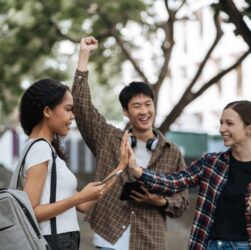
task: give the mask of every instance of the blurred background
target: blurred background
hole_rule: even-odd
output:
[[[221,111],[228,102],[243,99],[250,100],[251,86],[251,54],[251,0],[121,0],[117,1],[105,0],[75,0],[71,1],[33,0],[18,1],[14,0],[0,0],[0,188],[7,187],[12,173],[26,138],[18,123],[18,103],[23,91],[35,81],[41,78],[55,78],[71,87],[77,62],[80,38],[92,35],[99,40],[99,49],[92,54],[89,67],[90,75],[90,85],[94,104],[109,122],[123,129],[128,121],[123,116],[118,97],[120,90],[132,80],[144,81],[153,87],[156,97],[155,103],[157,112],[155,126],[161,130],[166,137],[178,144],[188,164],[205,152],[225,150],[218,132]],[[68,163],[71,169],[77,176],[79,188],[94,179],[95,159],[80,135],[74,123],[72,129],[63,141],[69,157]],[[193,217],[197,190],[190,190],[190,207],[180,219],[167,219],[167,236],[169,240],[169,249],[186,249]],[[92,232],[88,224],[82,221],[83,215],[78,215],[81,226],[81,249],[94,250],[91,242]]]

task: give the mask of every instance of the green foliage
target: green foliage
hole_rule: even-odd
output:
[[[0,102],[2,103],[3,111],[7,113],[12,110],[22,92],[21,83],[25,81],[31,82],[39,78],[46,77],[56,78],[59,80],[68,80],[72,77],[67,70],[60,70],[60,63],[66,64],[65,68],[69,68],[70,59],[60,53],[58,49],[60,42],[70,40],[76,43],[84,36],[92,35],[100,38],[100,47],[99,51],[95,53],[96,71],[99,77],[100,83],[106,84],[108,80],[112,82],[111,76],[116,76],[116,82],[121,71],[121,63],[124,59],[123,55],[116,45],[114,41],[108,40],[112,29],[115,29],[119,36],[120,31],[116,27],[124,27],[130,19],[138,22],[141,18],[140,12],[146,8],[145,2],[138,0],[122,0],[118,1],[102,0],[95,1],[87,0],[76,0],[72,1],[64,0],[59,1],[49,0],[28,0],[24,1],[12,0],[0,0]]]
[[[244,9],[244,14],[249,17],[250,20],[251,18],[251,0],[245,0],[246,5]]]

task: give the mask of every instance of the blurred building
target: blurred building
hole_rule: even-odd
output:
[[[177,144],[180,148],[185,158],[187,163],[189,163],[201,155],[206,152],[218,151],[225,150],[220,137],[216,135],[211,135],[204,133],[200,133],[175,131],[171,131],[166,134],[167,138]],[[95,164],[96,166],[95,158],[88,147],[85,143],[77,129],[74,127],[63,141],[64,146],[67,154],[68,164],[72,172],[77,173],[79,176],[84,175],[92,177],[95,171]],[[13,171],[16,165],[21,150],[27,138],[21,131],[11,129],[7,129],[0,134],[0,163],[9,171]]]

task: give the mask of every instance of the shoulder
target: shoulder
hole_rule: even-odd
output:
[[[224,164],[228,161],[229,157],[228,151],[224,152],[212,152],[203,154],[200,158],[197,159],[197,162],[199,162],[203,164],[204,165],[211,166],[215,166],[219,164]]]
[[[36,165],[40,163],[52,160],[52,150],[50,144],[49,146],[49,142],[41,140],[42,141],[38,141],[31,145],[32,142],[28,141],[27,144],[28,142],[31,146],[26,156],[25,160],[25,164],[26,168],[30,168],[31,166]]]
[[[32,146],[31,146],[29,151],[28,153],[29,155],[38,154],[45,154],[52,155],[52,149],[50,145],[49,146],[49,142],[43,140],[39,140],[41,141],[34,142]]]
[[[165,136],[160,130],[156,129],[154,129],[154,132],[158,135],[159,143],[164,146],[168,148],[173,151],[180,152],[180,150],[178,146],[179,145],[177,145],[171,141],[166,137]]]

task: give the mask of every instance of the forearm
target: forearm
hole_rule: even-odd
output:
[[[40,222],[48,220],[55,217],[60,214],[71,208],[76,206],[80,204],[89,201],[87,200],[79,197],[81,196],[77,193],[71,197],[68,198],[54,203],[46,204],[40,204],[34,207],[34,211],[37,221]]]
[[[98,199],[96,200],[95,200],[87,202],[82,203],[76,206],[76,208],[79,212],[84,213],[88,211],[90,209],[97,203]]]
[[[78,70],[83,72],[87,71],[87,69],[89,58],[90,52],[88,51],[84,51],[79,54],[79,58],[78,62],[77,67]]]

